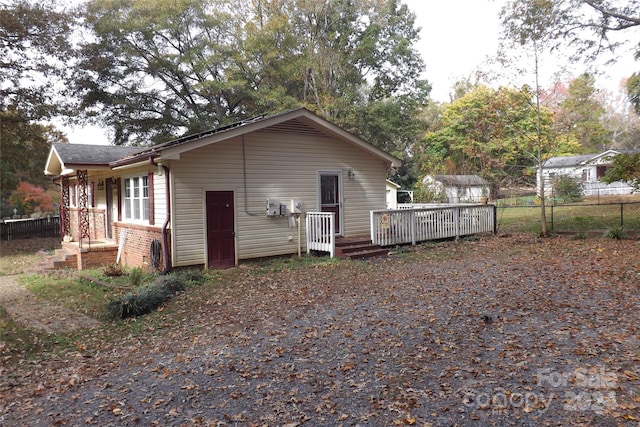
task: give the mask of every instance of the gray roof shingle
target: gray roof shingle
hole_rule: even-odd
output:
[[[91,165],[108,165],[109,163],[134,154],[143,151],[145,147],[134,147],[103,145],[80,144],[58,143],[54,143],[53,146],[61,161],[66,165],[76,164]]]

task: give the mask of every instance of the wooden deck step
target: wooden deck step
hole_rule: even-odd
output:
[[[372,243],[371,240],[366,237],[355,237],[353,238],[337,238],[336,243],[335,256],[344,259],[350,258],[351,259],[362,259],[388,255],[388,250],[383,248],[378,245]]]

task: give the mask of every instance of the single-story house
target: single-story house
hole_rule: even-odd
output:
[[[386,209],[397,209],[397,204],[398,190],[402,187],[390,180],[386,180]]]
[[[305,224],[296,217],[311,212],[335,212],[335,235],[344,237],[370,235],[369,211],[386,207],[386,175],[389,168],[401,166],[400,160],[304,108],[274,115],[263,116],[149,147],[128,147],[54,143],[48,157],[44,173],[55,177],[61,188],[61,221],[65,240],[74,242],[83,261],[78,261],[78,268],[104,263],[109,257],[95,254],[117,251],[117,259],[126,266],[150,266],[167,269],[196,265],[208,268],[221,268],[235,265],[242,260],[295,253],[300,247],[305,248],[305,233],[296,231]]]
[[[426,175],[421,182],[435,194],[444,196],[444,202],[449,203],[479,203],[487,200],[490,193],[490,183],[477,175]]]
[[[617,155],[626,151],[610,149],[600,153],[571,156],[562,156],[550,158],[543,163],[542,171],[545,181],[545,197],[553,197],[553,190],[554,178],[563,176],[573,179],[577,182],[581,183],[584,195],[592,195],[631,194],[633,188],[627,183],[623,182],[619,182],[608,184],[600,181],[612,164],[612,159]],[[540,170],[537,173],[537,188],[540,189]]]

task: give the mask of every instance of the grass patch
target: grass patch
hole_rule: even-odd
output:
[[[33,293],[40,298],[47,300],[79,313],[85,314],[97,318],[102,317],[103,311],[103,307],[110,298],[119,293],[118,289],[99,285],[82,277],[75,278],[48,276],[25,276],[20,279],[23,284]]]
[[[294,256],[287,256],[268,258],[256,261],[247,261],[244,265],[248,267],[256,267],[256,273],[275,272],[286,271],[314,265],[322,265],[338,263],[345,261],[338,258],[331,258],[328,256],[316,256],[305,254],[300,257]]]
[[[51,255],[55,249],[60,247],[60,238],[37,238],[35,239],[26,239],[6,241],[1,241],[0,260],[0,276],[22,274],[26,269],[42,260],[42,256],[38,252],[40,251]]]
[[[72,349],[77,349],[78,345],[83,340],[78,337],[76,333],[62,334],[50,334],[26,328],[11,318],[4,307],[0,306],[0,356],[6,364],[16,363],[22,360],[42,359],[43,360],[55,356],[60,356]]]
[[[578,232],[604,230],[620,227],[621,215],[621,204],[600,204],[586,205],[578,202],[577,204],[550,206],[546,206],[547,230],[555,232],[565,231],[572,232]],[[541,229],[540,222],[540,206],[529,207],[521,206],[517,207],[497,207],[498,232],[518,232],[539,233]],[[640,204],[624,204],[623,218],[625,230],[640,230]]]
[[[540,219],[540,206],[533,206],[531,207],[497,207],[497,226],[498,232],[523,232],[539,234],[541,230]]]

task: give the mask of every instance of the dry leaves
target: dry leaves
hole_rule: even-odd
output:
[[[634,241],[549,239],[541,241],[525,234],[470,242],[451,242],[410,249],[406,254],[376,261],[331,263],[289,270],[267,271],[253,266],[228,273],[226,286],[194,289],[178,298],[159,315],[165,320],[147,328],[142,336],[124,337],[117,347],[102,348],[90,362],[78,357],[52,364],[44,362],[23,381],[0,388],[0,418],[10,424],[55,423],[109,425],[381,425],[544,425],[636,425],[640,416],[640,245]],[[43,384],[36,390],[29,384]]]

